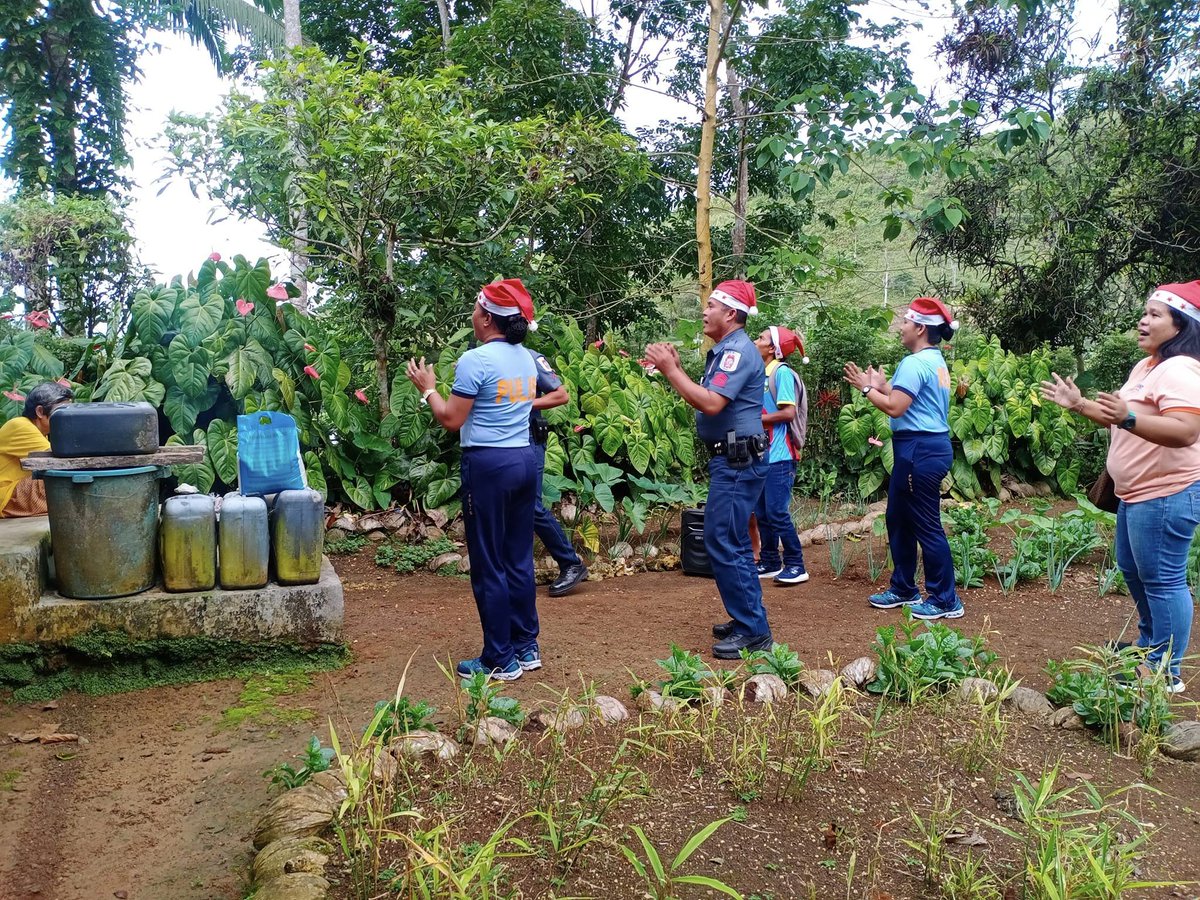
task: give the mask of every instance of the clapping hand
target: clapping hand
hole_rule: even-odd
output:
[[[876,370],[873,366],[864,371],[853,362],[847,362],[844,367],[844,380],[861,391],[869,386],[880,388],[886,380],[883,376],[882,370]]]
[[[421,393],[434,388],[436,384],[436,376],[432,367],[426,365],[425,357],[419,359],[410,359],[407,364],[406,375]]]
[[[670,343],[661,342],[648,345],[645,351],[644,360],[665,374],[674,369],[681,368],[681,362],[676,348]]]

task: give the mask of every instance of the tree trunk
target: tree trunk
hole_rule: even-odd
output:
[[[388,329],[386,325],[380,324],[371,330],[371,336],[375,359],[377,387],[379,394],[379,403],[381,419],[390,413],[390,390],[388,348]]]
[[[745,277],[746,222],[748,201],[748,157],[746,151],[746,106],[740,91],[740,78],[731,66],[727,66],[727,80],[733,114],[737,123],[738,133],[737,153],[738,171],[733,211],[734,215],[734,224],[731,237],[734,274],[741,279]]]
[[[299,295],[293,303],[300,312],[307,313],[309,309],[308,284],[306,274],[308,263],[308,242],[307,213],[302,200],[292,211],[294,238],[290,261],[291,267],[291,279],[299,291]],[[283,0],[285,42],[288,49],[300,46],[302,41],[299,0]],[[303,169],[306,162],[296,142],[295,146],[296,164],[297,169]]]
[[[698,252],[697,280],[701,308],[706,304],[713,285],[711,234],[710,228],[711,176],[716,126],[717,76],[720,59],[722,24],[724,16],[724,0],[708,0],[710,18],[707,45],[705,77],[705,103],[697,165],[696,210],[696,232]]]
[[[442,41],[442,49],[445,62],[449,64],[448,48],[450,40],[450,29],[448,5],[447,0],[436,0],[441,31]]]

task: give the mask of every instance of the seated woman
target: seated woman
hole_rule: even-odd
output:
[[[71,390],[56,382],[45,382],[35,387],[26,397],[23,414],[0,426],[0,518],[10,518],[43,515],[47,512],[44,482],[31,478],[31,473],[21,468],[20,461],[33,452],[50,450],[48,437],[51,413],[60,406],[70,402],[74,398]]]

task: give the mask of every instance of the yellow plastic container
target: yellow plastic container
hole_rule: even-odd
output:
[[[164,587],[167,591],[182,592],[212,590],[216,585],[217,560],[216,522],[214,497],[208,495],[180,495],[171,497],[163,504],[159,535],[159,548]]]
[[[324,535],[324,505],[319,491],[307,490],[283,490],[276,495],[271,514],[271,550],[277,583],[286,585],[313,584],[320,580]]]
[[[269,549],[270,545],[267,506],[264,499],[257,497],[245,497],[237,492],[224,495],[218,525],[219,578],[222,589],[230,590],[259,588],[267,585],[269,572]]]

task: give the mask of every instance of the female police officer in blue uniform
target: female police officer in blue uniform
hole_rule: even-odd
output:
[[[726,281],[717,286],[710,296],[703,313],[704,333],[716,343],[707,355],[703,379],[699,385],[687,378],[673,345],[662,343],[647,346],[646,361],[659,369],[682,398],[697,410],[697,434],[712,452],[709,493],[704,516],[705,550],[710,560],[720,596],[731,621],[713,626],[715,658],[738,659],[741,650],[770,649],[772,639],[748,532],[749,519],[763,491],[768,465],[766,457],[767,442],[761,418],[765,369],[761,354],[743,328],[748,314],[757,313],[754,285],[744,281]]]
[[[953,456],[949,433],[950,374],[937,344],[953,335],[958,326],[945,304],[934,298],[916,297],[904,315],[900,331],[902,345],[910,352],[898,365],[889,384],[882,371],[871,367],[864,371],[851,361],[845,364],[845,380],[863,392],[870,402],[890,417],[895,462],[889,484],[886,523],[894,568],[889,589],[869,597],[870,605],[881,610],[907,605],[915,619],[960,618],[965,610],[956,592],[952,557],[940,516],[941,482],[949,472]],[[923,603],[915,581],[918,543],[922,551],[928,596]]]
[[[541,668],[533,562],[534,508],[538,464],[529,440],[529,418],[538,385],[534,360],[521,344],[534,321],[533,302],[519,279],[508,279],[483,287],[472,314],[473,329],[480,346],[467,351],[458,361],[451,396],[444,400],[436,390],[435,373],[421,361],[409,360],[407,373],[440,424],[449,430],[461,430],[461,473],[463,514],[471,564],[470,577],[483,631],[483,648],[479,657],[459,662],[456,672],[465,677],[483,671],[500,680],[516,680],[524,671]]]

